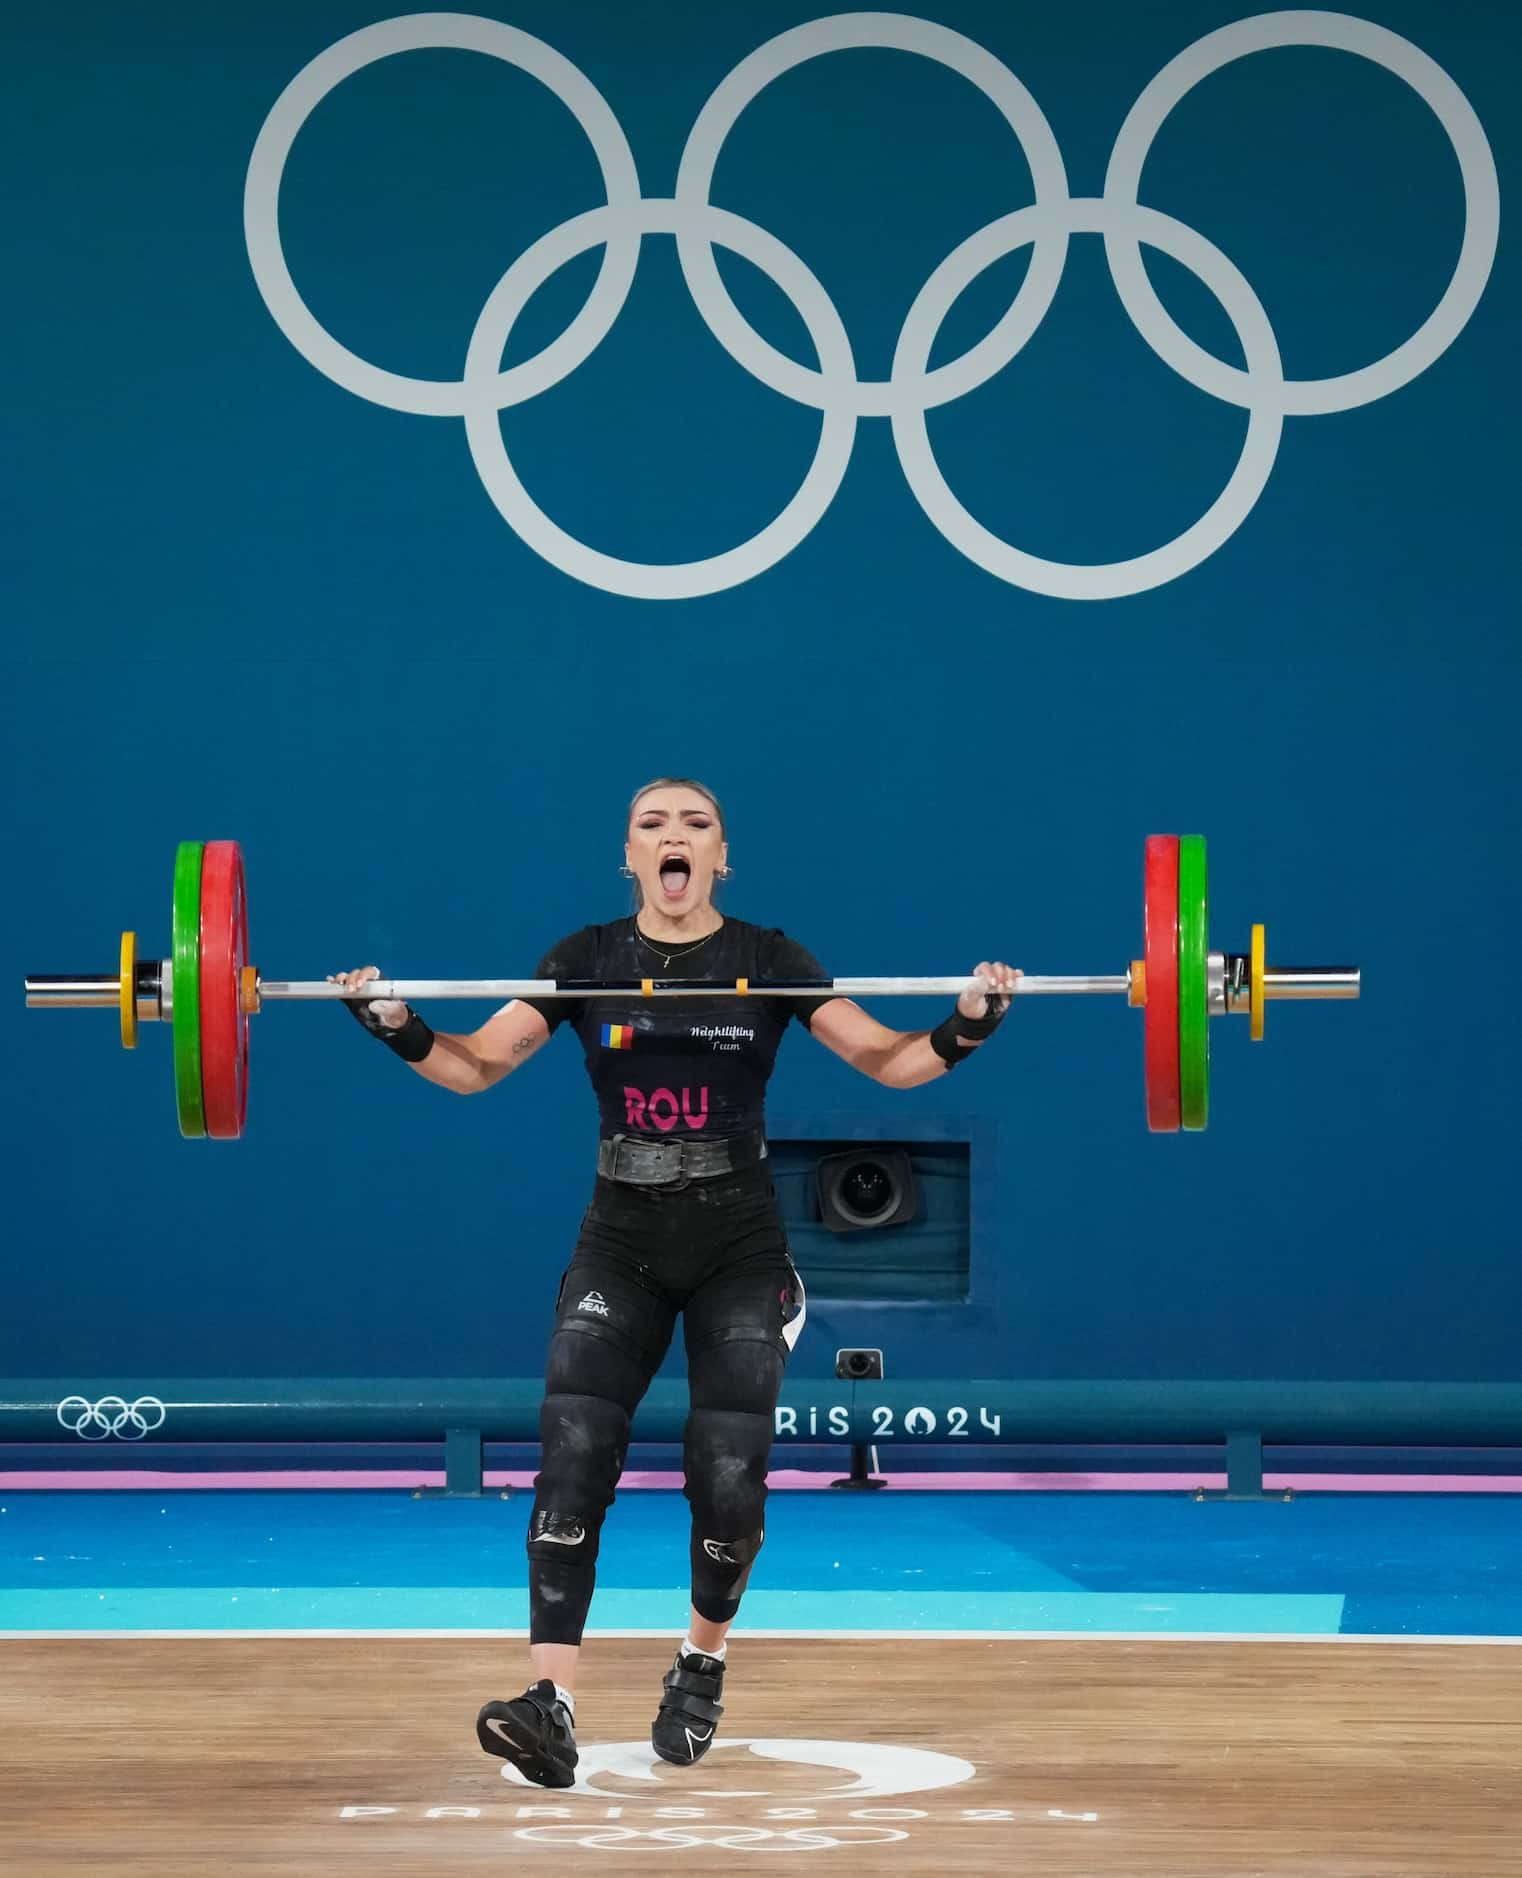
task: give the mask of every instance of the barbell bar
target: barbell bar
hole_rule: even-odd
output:
[[[242,855],[237,842],[181,843],[176,854],[171,955],[160,961],[138,958],[135,933],[123,933],[116,975],[31,975],[24,980],[28,1009],[94,1008],[118,1010],[123,1046],[136,1047],[139,1024],[162,1020],[172,1025],[177,1107],[182,1135],[236,1140],[244,1130],[247,1108],[249,1019],[271,1001],[584,999],[840,996],[958,996],[975,981],[964,975],[757,980],[375,979],[357,990],[325,981],[267,980],[247,961],[248,899]],[[1267,1001],[1358,999],[1362,978],[1358,966],[1267,967],[1262,926],[1253,927],[1250,951],[1239,955],[1209,949],[1204,839],[1155,835],[1146,842],[1144,952],[1123,974],[1022,976],[1016,995],[1123,995],[1144,1013],[1148,1126],[1155,1132],[1203,1130],[1208,1118],[1209,1018],[1247,1014],[1253,1040],[1261,1040]]]
[[[965,976],[831,978],[765,981],[463,979],[374,979],[357,992],[323,981],[271,981],[258,977],[256,998],[245,1005],[251,1014],[270,1001],[458,999],[482,1001],[513,998],[815,996],[828,991],[842,996],[959,995],[975,981]],[[1266,968],[1263,995],[1267,1001],[1349,1000],[1360,996],[1358,966]],[[117,975],[56,976],[36,975],[25,979],[28,1009],[83,1008],[118,1009],[120,995]],[[1015,988],[1018,995],[1130,994],[1140,978],[1133,978],[1133,971],[1116,975],[1023,976]],[[170,1019],[169,987],[160,988],[158,962],[144,961],[137,966],[137,1022]],[[1219,987],[1212,995],[1209,1016],[1249,1011],[1245,972],[1224,1000]],[[1211,954],[1216,969],[1247,964],[1233,955]]]

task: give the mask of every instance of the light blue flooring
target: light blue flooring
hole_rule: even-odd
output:
[[[1159,1633],[1522,1635],[1522,1499],[1496,1495],[1304,1495],[1292,1503],[1200,1504],[1181,1494],[889,1492],[867,1495],[783,1491],[770,1498],[767,1539],[741,1619],[746,1628],[809,1631],[1089,1631]],[[527,1622],[523,1536],[530,1496],[452,1502],[384,1491],[8,1492],[0,1496],[0,1630],[249,1629],[521,1629]],[[621,1495],[605,1527],[592,1629],[678,1629],[686,1618],[687,1508],[676,1492],[642,1491]]]

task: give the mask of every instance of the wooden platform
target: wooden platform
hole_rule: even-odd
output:
[[[0,1653],[0,1867],[22,1878],[109,1872],[116,1878],[319,1878],[351,1872],[413,1878],[505,1870],[608,1874],[755,1869],[770,1872],[1017,1874],[1029,1878],[1499,1878],[1522,1867],[1522,1651],[1507,1646],[1344,1642],[736,1640],[721,1745],[692,1770],[649,1763],[648,1728],[670,1646],[657,1640],[596,1640],[588,1649],[578,1728],[590,1790],[559,1796],[509,1782],[475,1744],[472,1721],[482,1700],[519,1692],[526,1678],[522,1645],[471,1639],[100,1638],[5,1640]]]

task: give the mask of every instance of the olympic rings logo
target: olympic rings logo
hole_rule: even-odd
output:
[[[125,1440],[138,1440],[162,1426],[166,1418],[166,1408],[162,1401],[152,1396],[141,1396],[129,1404],[120,1396],[109,1395],[92,1404],[84,1396],[72,1395],[59,1402],[56,1418],[64,1428],[86,1440],[97,1441],[115,1436]]]
[[[810,1826],[785,1829],[692,1824],[679,1827],[640,1828],[612,1825],[548,1824],[515,1829],[513,1838],[533,1843],[589,1849],[618,1849],[653,1852],[704,1847],[751,1852],[792,1852],[904,1841],[909,1835],[902,1830],[866,1825]]]
[[[827,16],[781,33],[738,63],[703,105],[682,152],[673,197],[644,197],[629,144],[608,103],[580,70],[542,41],[503,23],[464,14],[415,14],[377,23],[335,42],[295,76],[270,111],[252,151],[245,187],[245,236],[255,281],[275,321],[300,354],[338,386],[396,411],[462,418],[474,465],[495,506],[525,544],[566,574],[616,595],[669,600],[713,594],[760,575],[797,547],[828,510],[849,466],[858,419],[887,418],[909,488],[944,539],[992,576],[1032,592],[1073,599],[1108,599],[1144,592],[1191,571],[1230,538],[1258,501],[1276,460],[1285,417],[1347,411],[1391,394],[1428,368],[1463,331],[1489,279],[1499,227],[1499,181],[1485,132],[1463,92],[1429,56],[1401,36],[1362,19],[1332,12],[1286,11],[1241,20],[1205,35],[1166,64],[1132,105],[1114,142],[1101,197],[1071,197],[1055,136],[1033,96],[1007,66],[970,38],[927,20],[882,12]],[[424,380],[387,371],[349,352],[307,309],[286,266],[277,219],[282,175],[294,139],[314,109],[344,79],[398,52],[439,48],[470,50],[507,62],[541,81],[573,114],[591,142],[608,199],[540,237],[507,268],[477,317],[459,381]],[[1411,87],[1435,114],[1459,161],[1465,206],[1464,236],[1450,282],[1424,323],[1384,358],[1332,378],[1287,380],[1268,315],[1243,274],[1203,235],[1139,200],[1140,177],[1153,140],[1172,109],[1204,78],[1252,53],[1291,45],[1338,49],[1378,64]],[[746,107],[777,77],[824,53],[861,48],[901,49],[947,66],[986,96],[1009,126],[1030,168],[1036,198],[964,239],[932,272],[906,314],[887,380],[860,381],[840,313],[801,258],[766,230],[710,201],[713,173],[725,139]],[[533,502],[508,454],[499,413],[553,387],[590,357],[622,310],[646,235],[672,235],[684,279],[702,319],[735,361],[769,388],[820,413],[819,443],[800,487],[773,520],[745,543],[702,560],[663,566],[617,559],[572,538]],[[1182,379],[1248,413],[1237,465],[1207,512],[1171,542],[1130,559],[1094,565],[1047,561],[996,536],[965,508],[942,475],[927,433],[926,412],[973,392],[1009,364],[1036,332],[1056,293],[1072,236],[1099,235],[1119,299],[1145,343]],[[819,362],[810,368],[779,354],[741,315],[719,275],[714,245],[743,256],[771,278],[801,316]],[[1151,288],[1142,248],[1161,250],[1195,274],[1223,306],[1246,363],[1232,366],[1202,349],[1178,327]],[[504,371],[501,362],[515,323],[535,291],[566,263],[594,247],[604,252],[591,294],[562,334],[531,358]],[[994,329],[960,356],[932,368],[928,363],[943,321],[960,294],[994,262],[1028,245],[1033,251],[1024,280]]]

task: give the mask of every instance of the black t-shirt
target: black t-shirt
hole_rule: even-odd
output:
[[[817,1010],[834,996],[642,998],[636,990],[625,997],[526,999],[554,1028],[568,1021],[580,1038],[599,1106],[601,1135],[724,1136],[764,1127],[764,1093],[782,1035],[794,1016],[807,1027]],[[782,932],[730,917],[700,948],[663,966],[663,955],[639,938],[634,917],[581,929],[558,942],[540,962],[537,976],[558,982],[693,979],[816,980],[828,976],[810,953]],[[678,952],[690,942],[672,942]]]

